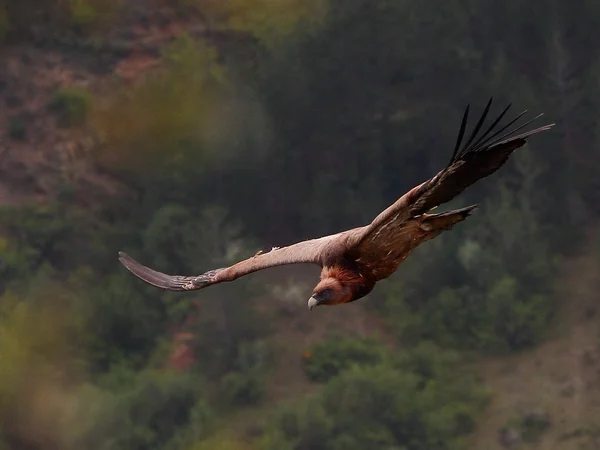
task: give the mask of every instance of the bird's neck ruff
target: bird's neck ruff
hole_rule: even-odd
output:
[[[368,294],[373,289],[375,282],[365,273],[361,273],[360,271],[347,268],[337,265],[329,267],[324,267],[321,273],[321,280],[332,278],[336,280],[343,286],[349,289],[350,298],[345,301],[354,301]]]
[[[360,284],[364,284],[366,280],[364,276],[360,273],[356,271],[339,266],[332,266],[330,267],[324,267],[321,273],[321,280],[328,278],[332,278],[336,279],[345,285],[349,285],[350,286]]]

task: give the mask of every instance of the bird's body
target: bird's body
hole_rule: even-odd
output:
[[[229,267],[212,270],[198,276],[170,276],[141,265],[124,253],[120,252],[120,260],[127,269],[146,282],[160,288],[173,291],[197,290],[211,285],[234,280],[249,273],[275,266],[299,263],[313,263],[322,267],[321,278],[308,302],[309,310],[319,305],[335,305],[352,302],[370,293],[377,282],[390,276],[416,247],[462,221],[474,211],[475,205],[438,214],[428,213],[435,207],[450,200],[476,181],[493,173],[505,163],[512,152],[525,144],[527,137],[550,128],[553,124],[544,126],[518,135],[514,134],[532,121],[498,137],[502,132],[520,118],[524,113],[499,130],[494,130],[507,111],[508,106],[482,135],[478,135],[491,105],[491,99],[466,143],[461,149],[461,144],[464,136],[469,108],[465,111],[454,153],[448,166],[432,178],[410,190],[380,214],[368,225],[332,235],[300,242],[283,248],[274,247],[267,253],[259,252],[254,256]]]

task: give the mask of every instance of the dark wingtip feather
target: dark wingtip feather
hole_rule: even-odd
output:
[[[209,271],[199,276],[192,276],[170,275],[157,271],[141,264],[136,261],[124,252],[119,252],[119,260],[127,270],[145,282],[161,289],[172,291],[187,291],[200,289],[210,285],[216,275],[221,269],[217,269]]]
[[[178,279],[183,277],[174,276],[175,277],[156,271],[139,263],[123,252],[119,252],[119,260],[125,268],[137,277],[149,284],[162,289],[173,290],[181,290],[180,283],[177,283]]]
[[[524,135],[522,134],[518,136],[513,135],[518,131],[524,128],[542,116],[544,115],[541,113],[514,129],[495,139],[496,140],[486,142],[486,147],[492,147],[508,141],[521,138]],[[499,131],[493,136],[497,136],[501,131]],[[519,116],[520,118],[524,113]],[[514,120],[511,124],[515,122]],[[507,127],[502,128],[506,129]]]
[[[463,150],[458,153],[458,157],[467,150],[481,128],[489,112],[493,99],[491,96],[479,120],[473,130],[468,140],[463,148]]]
[[[119,257],[119,261],[126,267],[131,264],[135,264],[137,262],[136,261],[123,251],[119,251],[118,253]]]
[[[468,118],[470,106],[468,103],[467,106],[463,114],[463,118],[462,119],[460,128],[455,147],[454,151],[451,158],[450,163],[452,163],[455,159],[458,153],[458,151],[462,142],[466,128],[466,125]]]
[[[124,267],[137,276],[139,276],[136,269],[149,269],[139,263],[127,254],[125,252],[119,251],[119,260]]]
[[[489,148],[519,139],[523,139],[534,134],[550,129],[553,124],[544,126],[518,135],[516,133],[543,115],[542,113],[538,115],[508,132],[502,135],[502,133],[526,114],[527,110],[524,111],[505,125],[501,126],[499,130],[494,130],[511,106],[510,103],[480,137],[478,134],[482,128],[491,106],[493,97],[491,97],[465,145],[461,149],[460,145],[464,136],[468,114],[468,106],[464,114],[456,145],[450,163],[451,164],[464,157],[468,154],[489,149]]]
[[[499,116],[496,119],[488,128],[482,135],[482,136],[473,143],[473,147],[478,148],[489,134],[496,126],[502,119],[508,111],[512,105],[513,104],[509,103]]]
[[[497,142],[492,145],[496,145],[495,146],[504,144],[508,142],[520,139],[525,139],[528,137],[541,132],[550,130],[556,123],[551,123],[526,132],[520,134],[515,136],[512,136],[502,141]]]

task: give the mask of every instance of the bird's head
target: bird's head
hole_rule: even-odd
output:
[[[309,312],[317,306],[326,305],[334,305],[347,302],[351,300],[352,294],[351,289],[336,278],[332,277],[328,277],[321,280],[314,289],[312,295],[308,301],[308,306]]]

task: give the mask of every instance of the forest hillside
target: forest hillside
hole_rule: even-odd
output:
[[[353,0],[0,0],[0,449],[179,450],[458,450],[535,449],[588,450],[600,448],[600,327],[597,301],[600,284],[600,55],[600,4],[591,0],[538,2]],[[557,122],[553,130],[535,136],[497,172],[442,208],[481,204],[476,213],[450,231],[418,248],[399,270],[364,299],[348,305],[307,311],[306,303],[319,274],[317,267],[286,266],[197,292],[169,294],[142,283],[118,264],[117,253],[122,249],[144,264],[171,274],[198,274],[294,242],[364,225],[403,193],[437,173],[451,157],[464,108],[469,104],[475,118],[493,95],[493,116],[512,102],[510,113],[545,113],[538,124]]]

